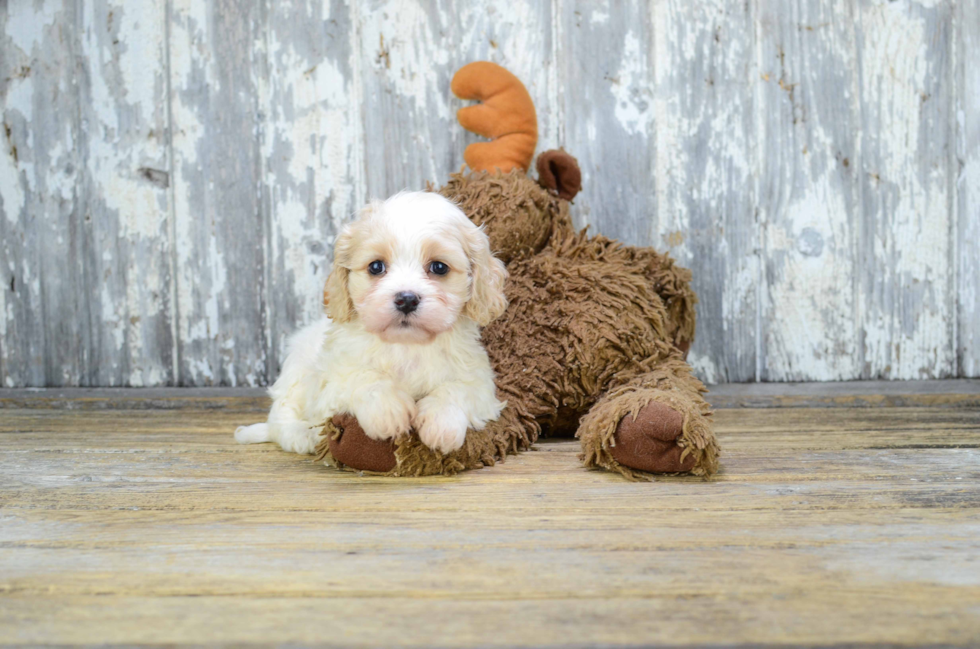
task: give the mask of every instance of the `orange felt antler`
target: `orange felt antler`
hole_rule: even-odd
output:
[[[458,120],[465,129],[493,140],[489,142],[474,143],[465,148],[464,159],[472,170],[491,171],[497,168],[506,173],[517,166],[527,172],[538,140],[535,107],[525,87],[518,78],[502,67],[490,62],[482,61],[468,64],[456,72],[451,83],[452,92],[462,99],[480,100],[481,104],[461,108],[457,113]]]

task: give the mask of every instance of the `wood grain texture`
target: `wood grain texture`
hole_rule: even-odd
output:
[[[720,475],[710,482],[682,476],[640,484],[580,467],[576,441],[547,442],[498,466],[449,478],[387,479],[334,471],[268,445],[239,446],[230,437],[234,425],[255,420],[249,409],[93,410],[5,409],[0,429],[0,644],[314,644],[324,646],[448,646],[776,644],[795,646],[860,643],[971,646],[980,638],[980,578],[974,564],[980,545],[980,411],[976,407],[832,408],[729,409],[715,412],[717,428],[726,452]]]
[[[557,55],[562,134],[560,143],[577,158],[582,172],[582,191],[575,199],[575,207],[572,212],[576,225],[636,245],[651,245],[656,228],[657,183],[666,181],[654,175],[655,65],[653,47],[653,27],[652,4],[640,2],[616,4],[571,0],[559,1]]]
[[[82,132],[78,147],[84,156],[84,217],[80,219],[85,286],[82,294],[91,350],[85,360],[83,384],[140,386],[174,383],[173,306],[171,302],[171,207],[167,96],[167,14],[163,3],[82,2],[76,35],[80,38],[79,65],[76,74]]]
[[[917,381],[864,381],[805,383],[732,383],[709,386],[707,398],[713,409],[743,408],[822,407],[919,407],[980,408],[980,379],[948,379]],[[271,403],[266,391],[259,388],[211,388],[116,388],[0,389],[0,409],[149,410],[178,410],[182,409],[251,411],[266,414]]]
[[[956,295],[958,308],[956,358],[960,376],[980,376],[980,118],[980,81],[975,62],[980,59],[980,0],[961,0],[955,4],[953,85],[956,89],[955,117],[956,155],[953,166],[954,176],[956,263],[954,267],[958,286]]]
[[[683,266],[695,269],[693,284],[699,299],[695,343],[687,357],[700,376],[709,383],[757,380],[759,241],[754,180],[756,162],[753,144],[756,132],[754,22],[751,3],[713,2],[670,2],[654,4],[656,80],[655,119],[658,247],[670,251]]]
[[[296,0],[243,4],[230,0],[40,1],[0,3],[0,380],[3,386],[80,385],[265,385],[276,378],[287,335],[316,315],[335,234],[366,199],[439,182],[461,166],[463,148],[478,138],[458,127],[448,81],[458,66],[484,58],[506,66],[525,82],[539,111],[539,151],[560,146],[579,157],[585,184],[571,211],[577,224],[628,243],[666,249],[694,271],[700,321],[690,360],[704,381],[906,379],[980,376],[980,98],[980,86],[971,66],[980,45],[980,12],[976,0],[664,2],[373,0]]]
[[[777,407],[875,408],[883,406],[894,407],[907,407],[980,408],[980,380],[970,379],[907,381],[861,381],[810,383],[726,384],[711,386],[707,397],[713,409],[748,407],[758,408]],[[106,399],[97,403],[110,403]]]
[[[91,278],[94,225],[88,207],[90,184],[85,151],[86,132],[81,117],[78,61],[82,59],[80,32],[82,18],[73,2],[39,4],[25,3],[3,4],[3,115],[4,146],[0,185],[4,215],[2,222],[3,310],[0,314],[4,385],[93,385],[92,356],[99,355],[99,343],[93,339],[103,332],[97,321],[102,305],[86,298],[102,278]]]
[[[757,54],[759,58],[760,182],[758,206],[762,226],[765,264],[761,310],[763,352],[761,378],[765,380],[835,380],[855,377],[859,373],[857,307],[854,285],[861,263],[855,256],[855,229],[861,217],[858,204],[859,186],[855,176],[860,114],[854,7],[848,3],[837,8],[818,0],[801,0],[790,3],[761,1],[759,5]]]
[[[856,17],[862,115],[860,161],[852,173],[858,173],[862,202],[857,240],[861,353],[863,357],[862,378],[920,379],[953,376],[955,348],[953,333],[956,319],[950,199],[951,93],[952,4],[941,2],[891,3],[871,0],[859,3]]]
[[[99,1],[80,5],[69,3],[15,3],[3,12],[3,136],[0,200],[3,204],[1,265],[5,270],[4,290],[0,296],[0,374],[6,384],[92,385],[153,385],[172,382],[172,341],[168,290],[170,247],[168,222],[165,27],[163,5],[131,6]]]
[[[261,206],[263,161],[261,156],[259,82],[262,71],[259,46],[265,38],[264,19],[260,4],[218,0],[211,2],[176,0],[170,4],[170,58],[174,204],[179,382],[183,385],[263,385],[275,370],[266,364],[269,341],[266,281],[269,215]]]
[[[46,344],[44,328],[33,323],[34,318],[45,311],[42,283],[49,284],[53,279],[41,276],[42,228],[58,229],[65,219],[47,212],[66,201],[70,211],[74,182],[72,177],[57,173],[59,158],[72,156],[71,152],[60,153],[54,149],[64,136],[61,130],[74,131],[73,122],[61,123],[49,98],[69,89],[70,81],[58,78],[57,70],[67,76],[66,51],[46,47],[47,38],[57,38],[68,19],[62,14],[37,15],[33,6],[21,5],[13,12],[4,2],[0,7],[2,54],[0,58],[0,94],[3,110],[3,127],[0,131],[0,203],[3,213],[0,223],[0,272],[3,276],[0,291],[0,369],[4,386],[71,383],[77,376],[71,367],[49,374],[45,360]],[[38,74],[42,62],[51,65],[52,74]],[[48,185],[50,172],[54,181],[64,178],[64,183]],[[50,131],[43,133],[31,133],[42,125]],[[42,195],[52,203],[50,209],[43,206]],[[61,170],[70,161],[59,162]],[[63,233],[61,245],[67,249]],[[62,250],[61,258],[67,257],[66,250]]]

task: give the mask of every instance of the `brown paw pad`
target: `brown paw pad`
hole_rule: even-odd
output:
[[[355,469],[383,473],[394,469],[397,463],[395,455],[395,443],[390,440],[375,440],[367,437],[354,415],[346,414],[339,414],[332,417],[332,422],[339,432],[338,438],[328,440],[331,455],[336,461]]]
[[[681,461],[683,450],[676,442],[683,432],[683,415],[669,406],[656,402],[651,402],[642,408],[635,419],[628,414],[619,423],[615,437],[615,446],[610,446],[609,453],[617,462],[629,468],[656,473],[674,473],[691,471],[697,460],[692,452]]]

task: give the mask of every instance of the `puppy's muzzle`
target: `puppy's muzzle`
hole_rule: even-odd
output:
[[[394,304],[397,310],[407,315],[417,310],[421,298],[417,294],[410,292],[399,292],[394,299]]]

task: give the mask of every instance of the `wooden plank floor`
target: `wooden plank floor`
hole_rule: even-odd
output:
[[[884,401],[873,398],[897,387],[865,385],[758,390],[742,387],[718,391],[717,401],[733,406],[748,400],[756,407],[720,409],[715,416],[724,452],[722,473],[710,483],[687,477],[632,484],[612,474],[580,468],[575,442],[551,442],[496,467],[449,478],[395,480],[338,472],[268,446],[241,447],[230,437],[236,425],[260,420],[265,400],[247,392],[92,393],[0,392],[0,644],[299,644],[345,646],[618,646],[767,643],[804,646],[852,643],[979,645],[980,637],[980,381],[957,381],[938,389],[910,384]]]

